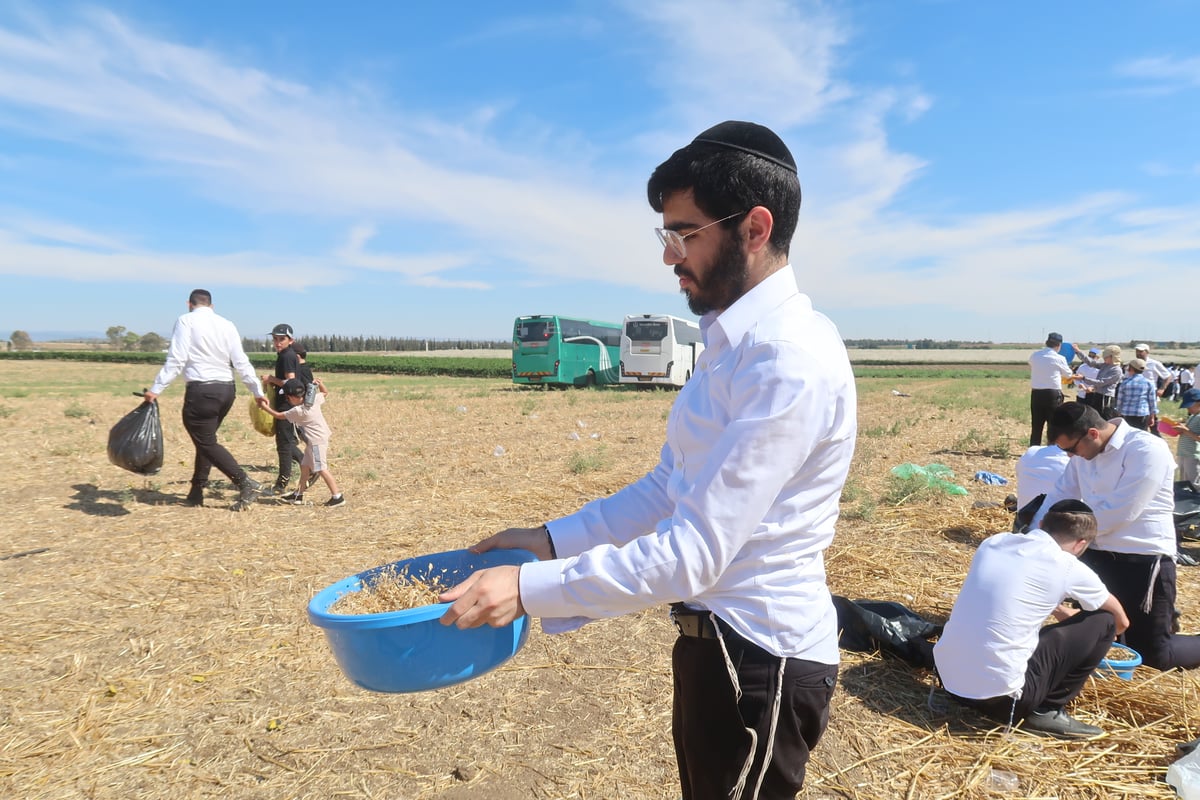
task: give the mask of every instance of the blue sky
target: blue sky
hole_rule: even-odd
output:
[[[703,129],[728,118],[760,121],[782,134],[798,160],[805,199],[791,255],[804,289],[847,337],[945,338],[1032,342],[1057,329],[1073,341],[1197,340],[1195,281],[1200,245],[1200,5],[1182,0],[1141,2],[807,2],[659,0],[441,4],[272,0],[171,3],[134,0],[95,5],[0,1],[0,330],[102,332],[112,325],[168,335],[191,287],[210,288],[218,310],[252,337],[285,320],[304,332],[506,340],[517,314],[558,313],[616,320],[628,313],[688,313],[651,230],[660,221],[645,202],[644,184],[653,167]]]

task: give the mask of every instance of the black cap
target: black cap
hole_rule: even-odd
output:
[[[712,127],[701,133],[694,139],[694,143],[707,143],[734,149],[760,157],[785,168],[793,173],[797,173],[797,165],[791,153],[780,137],[768,128],[755,123],[740,121],[726,121]]]
[[[305,386],[301,380],[293,378],[285,381],[279,392],[284,395],[303,397],[305,393]]]
[[[1094,514],[1093,509],[1081,500],[1075,499],[1064,499],[1055,503],[1048,509],[1047,513],[1083,513]]]
[[[285,336],[289,338],[294,338],[294,333],[292,327],[286,323],[282,323],[277,325],[272,329],[271,334],[273,336]]]

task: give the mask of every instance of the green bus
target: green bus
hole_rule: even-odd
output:
[[[512,380],[516,385],[589,386],[600,384],[617,384],[620,350],[621,324],[586,320],[553,315],[531,315],[515,318],[513,337]]]

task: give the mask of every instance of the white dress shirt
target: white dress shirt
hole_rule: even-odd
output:
[[[833,323],[812,308],[810,299],[799,292],[792,267],[786,266],[769,276],[718,316],[710,313],[700,320],[706,346],[693,375],[679,393],[667,421],[667,435],[660,462],[646,477],[549,525],[560,560],[522,564],[519,587],[526,611],[538,617],[611,617],[678,600],[713,611],[742,636],[776,655],[835,665],[839,661],[836,612],[826,583],[823,554],[833,538],[841,489],[847,476],[856,437],[856,388],[845,347]]]
[[[1063,386],[1062,378],[1071,378],[1073,374],[1064,357],[1053,348],[1045,347],[1033,353],[1028,360],[1031,370],[1031,389],[1040,390],[1052,389],[1061,391]]]
[[[150,391],[157,395],[162,393],[181,372],[186,382],[232,382],[234,368],[246,387],[257,397],[265,396],[258,378],[243,349],[240,335],[232,322],[216,314],[210,306],[197,306],[178,318],[173,329],[165,363],[158,374]]]
[[[1047,497],[1034,521],[1035,526],[1050,506],[1061,499],[1080,499],[1092,508],[1098,522],[1098,533],[1093,549],[1130,554],[1174,556],[1176,549],[1173,482],[1176,465],[1170,447],[1161,439],[1117,419],[1112,421],[1118,426],[1102,452],[1090,460],[1073,456],[1053,490]]]
[[[1018,509],[1022,508],[1040,494],[1051,495],[1059,478],[1065,469],[1070,459],[1070,455],[1054,444],[1044,446],[1031,446],[1017,461],[1016,470]]]
[[[1171,371],[1163,364],[1159,361],[1148,357],[1145,359],[1146,365],[1143,375],[1149,379],[1156,391],[1160,388],[1159,383],[1161,380],[1173,378]]]
[[[1041,627],[1060,602],[1070,596],[1085,610],[1095,610],[1106,602],[1110,593],[1093,571],[1064,550],[1043,530],[1032,530],[1026,534],[999,533],[989,537],[979,545],[950,616],[933,650],[940,680],[948,691],[961,697],[980,700],[1006,696],[1021,697],[1028,663],[1038,644]]]

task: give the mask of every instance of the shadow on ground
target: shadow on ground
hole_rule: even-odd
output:
[[[165,494],[158,490],[148,487],[117,490],[102,490],[93,484],[77,484],[72,487],[75,492],[72,502],[66,504],[65,508],[92,516],[111,517],[123,516],[131,513],[125,506],[130,503],[138,503],[152,505],[178,504],[183,502],[183,494]]]

